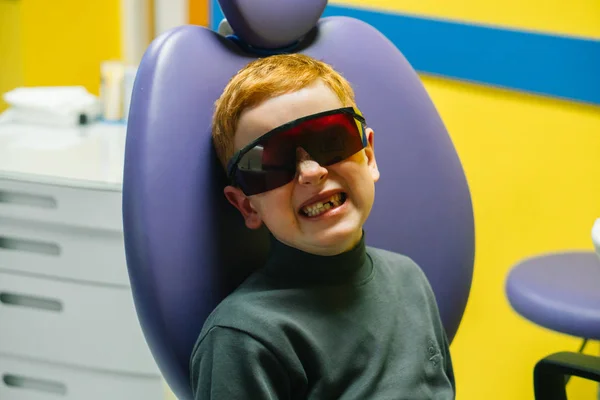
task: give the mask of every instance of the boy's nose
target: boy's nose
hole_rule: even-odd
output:
[[[321,183],[327,178],[328,170],[315,161],[311,159],[310,155],[302,148],[298,147],[296,152],[297,156],[297,162],[298,182],[303,185],[315,185]]]

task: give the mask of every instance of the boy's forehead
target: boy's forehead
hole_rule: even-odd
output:
[[[342,104],[336,94],[320,81],[300,90],[271,98],[251,108],[244,110],[240,117],[234,139],[234,143],[236,151],[273,129],[290,122],[303,117],[325,111],[342,107]]]

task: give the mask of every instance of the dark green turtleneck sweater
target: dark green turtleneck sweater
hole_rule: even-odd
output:
[[[454,379],[448,344],[431,288],[419,267],[407,257],[365,246],[364,237],[358,246],[344,254],[328,257],[308,254],[273,240],[270,257],[265,267],[254,274],[219,305],[206,321],[191,356],[191,382],[195,400],[219,400],[308,399],[313,400],[454,399]]]

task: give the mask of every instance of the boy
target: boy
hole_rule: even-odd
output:
[[[374,186],[379,177],[373,146],[373,133],[354,104],[354,93],[348,82],[328,65],[304,55],[294,54],[267,57],[250,63],[233,77],[217,102],[213,122],[213,140],[218,157],[226,168],[232,184],[224,189],[226,199],[242,213],[247,228],[256,229],[265,224],[271,235],[271,248],[267,263],[221,303],[207,319],[191,356],[191,382],[196,400],[278,399],[453,399],[455,390],[453,371],[446,337],[432,291],[422,271],[407,257],[365,246],[363,227],[374,202]]]

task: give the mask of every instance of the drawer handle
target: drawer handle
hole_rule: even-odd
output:
[[[26,206],[48,209],[57,209],[57,202],[52,196],[35,195],[27,193],[23,193],[4,191],[0,190],[0,203],[21,205]]]
[[[6,386],[19,389],[33,390],[66,396],[67,392],[67,386],[61,382],[36,378],[32,378],[10,374],[3,374],[3,381]]]
[[[13,250],[56,256],[60,255],[61,250],[59,246],[54,243],[38,241],[26,239],[20,239],[0,236],[0,249]]]
[[[46,311],[60,312],[63,310],[63,306],[61,302],[57,300],[47,298],[3,292],[0,292],[0,303],[7,305],[25,307],[38,309]]]

